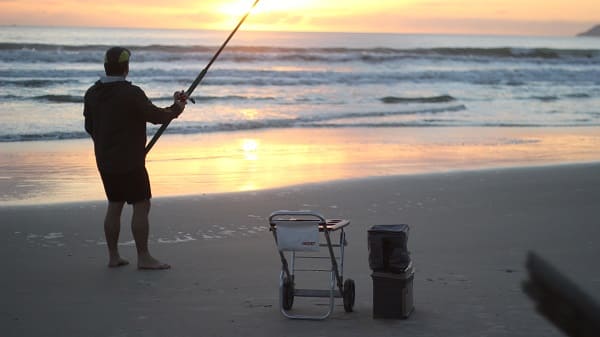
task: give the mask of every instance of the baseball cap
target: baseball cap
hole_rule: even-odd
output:
[[[107,64],[119,64],[128,63],[131,53],[128,49],[121,47],[112,47],[106,51],[104,63]]]

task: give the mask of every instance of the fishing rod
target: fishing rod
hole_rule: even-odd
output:
[[[185,93],[189,100],[193,103],[195,103],[194,99],[190,97],[192,93],[195,89],[200,83],[202,81],[208,70],[215,61],[231,39],[249,15],[253,9],[260,0],[256,0],[251,7],[242,18],[208,63],[202,71],[201,71]],[[161,126],[153,137],[146,146],[145,151],[146,155],[151,149],[157,141],[158,139],[166,129],[170,123],[170,121],[165,123]]]

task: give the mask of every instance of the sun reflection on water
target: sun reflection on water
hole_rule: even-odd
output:
[[[253,139],[243,139],[242,142],[241,147],[244,154],[245,159],[247,160],[254,161],[258,160],[258,153],[259,143],[257,140]]]
[[[249,191],[336,180],[386,175],[444,172],[455,170],[463,170],[600,161],[600,134],[597,128],[562,129],[558,128],[488,128],[484,130],[468,128],[439,128],[434,131],[415,128],[382,128],[377,130],[360,128],[328,129],[282,129],[163,137],[146,159],[154,197],[181,195]],[[0,150],[0,203],[45,203],[90,200],[103,200],[105,197],[93,157],[93,147],[90,140],[63,141],[57,148],[54,142],[6,143]]]

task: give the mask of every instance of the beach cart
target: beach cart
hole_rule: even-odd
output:
[[[280,311],[285,317],[293,319],[309,319],[318,320],[325,319],[330,316],[334,309],[334,298],[342,298],[345,311],[352,312],[355,300],[355,282],[351,279],[344,279],[343,275],[344,265],[344,250],[347,244],[345,230],[351,221],[340,219],[326,219],[320,214],[310,211],[293,211],[281,210],[271,214],[269,218],[270,230],[273,234],[281,260],[282,268],[280,275],[279,295]],[[295,297],[313,297],[328,298],[328,308],[325,313],[309,314],[291,313]],[[302,289],[296,287],[297,275],[304,272],[325,272],[330,274],[327,287],[319,289]],[[302,261],[307,261],[308,268]]]

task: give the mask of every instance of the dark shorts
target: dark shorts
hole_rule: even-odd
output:
[[[106,195],[109,201],[118,202],[125,201],[129,204],[151,199],[151,191],[148,173],[145,168],[142,168],[137,170],[125,173],[108,173],[100,172]]]

